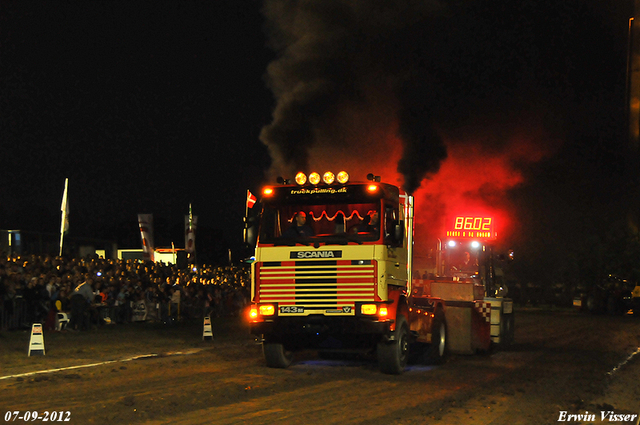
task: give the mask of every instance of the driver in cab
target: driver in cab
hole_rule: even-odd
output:
[[[296,214],[292,226],[283,233],[282,237],[287,238],[305,238],[309,237],[314,236],[314,232],[312,228],[306,224],[306,214],[301,211]]]
[[[357,234],[362,233],[379,234],[380,228],[379,212],[375,211],[364,216],[362,222],[355,226],[351,229],[351,233]]]

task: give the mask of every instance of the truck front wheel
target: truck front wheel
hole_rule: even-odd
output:
[[[440,364],[445,361],[447,352],[447,328],[444,314],[441,310],[437,310],[432,324],[431,343],[427,351],[426,360],[428,364]]]
[[[270,342],[263,342],[263,352],[266,362],[267,366],[273,368],[286,368],[292,363],[293,357],[293,353],[285,348],[282,343]]]
[[[380,342],[377,346],[377,355],[379,367],[383,373],[392,374],[401,374],[405,369],[407,362],[409,350],[409,328],[404,315],[399,315],[397,320],[394,340],[389,342]]]

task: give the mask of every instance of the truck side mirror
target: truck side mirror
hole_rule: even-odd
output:
[[[257,240],[257,228],[256,217],[244,217],[244,244],[249,247],[255,247]]]
[[[404,239],[404,222],[405,221],[401,220],[395,224],[394,229],[394,241],[400,245],[403,243]]]

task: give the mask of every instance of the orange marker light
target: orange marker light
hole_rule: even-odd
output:
[[[258,315],[257,307],[253,306],[250,308],[249,314],[249,318],[252,319],[256,319]]]
[[[271,187],[267,187],[263,189],[263,195],[268,196],[272,195],[273,193],[273,189]]]
[[[371,192],[376,192],[378,190],[378,186],[376,185],[369,185],[367,188],[368,191]]]

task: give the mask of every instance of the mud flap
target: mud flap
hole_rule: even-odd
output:
[[[485,298],[485,301],[491,303],[491,343],[501,348],[505,348],[513,344],[514,340],[515,320],[512,300],[507,298]]]

